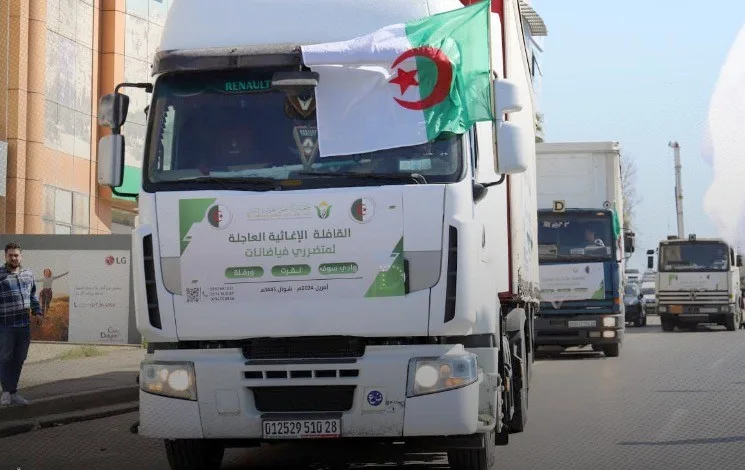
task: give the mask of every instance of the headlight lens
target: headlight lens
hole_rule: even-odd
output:
[[[471,353],[460,356],[444,356],[437,358],[414,358],[410,360],[408,374],[407,397],[411,397],[445,391],[469,385],[477,381],[478,377],[477,357]]]
[[[616,325],[616,321],[614,317],[603,317],[602,322],[603,327],[615,327]]]
[[[193,362],[142,362],[140,380],[142,390],[149,393],[165,396],[196,401],[197,396],[194,367]]]

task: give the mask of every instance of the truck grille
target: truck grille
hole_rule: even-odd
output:
[[[656,296],[659,303],[691,304],[710,303],[729,303],[730,301],[728,291],[659,291]]]
[[[302,386],[300,387],[260,387],[252,389],[256,409],[261,412],[330,412],[334,411],[341,412],[351,410],[354,400],[355,386]]]
[[[302,337],[300,338],[261,338],[250,340],[249,344],[243,347],[243,354],[245,358],[251,360],[284,359],[322,359],[345,358],[358,358],[363,356],[365,351],[365,344],[362,340],[352,337]]]

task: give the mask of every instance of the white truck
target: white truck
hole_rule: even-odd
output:
[[[716,238],[698,238],[692,233],[687,239],[671,236],[666,240],[660,241],[657,251],[658,256],[656,288],[657,310],[663,331],[673,331],[676,326],[682,329],[695,329],[699,323],[714,323],[725,326],[728,330],[733,331],[744,326],[740,270],[743,260],[725,240]],[[648,250],[648,268],[653,269],[655,250]]]
[[[99,142],[98,183],[114,188],[121,187],[124,139],[120,132],[130,102],[119,88],[140,87],[151,93],[137,225],[132,236],[137,327],[149,345],[140,373],[140,435],[164,439],[171,469],[219,468],[225,447],[301,441],[368,445],[403,443],[413,448],[447,451],[452,469],[485,469],[496,464],[496,445],[507,445],[509,432],[520,432],[526,424],[532,349],[533,316],[538,307],[538,278],[533,97],[518,0],[494,1],[491,30],[493,121],[478,122],[465,133],[444,136],[417,146],[349,155],[319,155],[315,92],[325,76],[304,65],[300,46],[348,40],[393,25],[464,7],[458,0],[278,0],[232,1],[218,7],[203,0],[178,0],[170,9],[153,69],[154,85],[127,83],[100,99],[99,123],[112,131]],[[363,132],[377,133],[373,118]]]
[[[631,231],[623,231],[623,201],[620,172],[620,151],[618,142],[563,142],[537,144],[539,226],[538,231],[540,270],[541,308],[535,323],[535,346],[567,347],[591,345],[611,358],[619,355],[625,327],[625,316],[623,298],[624,289],[625,255],[634,251],[634,237]]]

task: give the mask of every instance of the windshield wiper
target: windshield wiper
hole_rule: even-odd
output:
[[[418,173],[408,173],[404,174],[392,173],[367,173],[345,172],[324,172],[300,171],[296,174],[303,175],[325,177],[346,177],[377,180],[390,181],[407,181],[412,180],[418,184],[427,184],[426,180],[424,176]]]
[[[273,178],[252,176],[240,177],[226,177],[204,176],[197,177],[179,180],[183,182],[193,182],[216,183],[229,190],[246,190],[263,189],[267,190],[272,189],[280,190],[282,189],[277,180]],[[244,185],[247,187],[237,187],[234,185]]]

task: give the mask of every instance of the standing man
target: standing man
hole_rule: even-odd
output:
[[[36,285],[32,272],[21,265],[22,260],[21,247],[18,243],[8,243],[5,248],[5,265],[0,268],[0,384],[2,388],[2,394],[0,398],[0,406],[8,406],[12,404],[24,405],[29,402],[17,394],[17,389],[23,364],[27,356],[30,343],[30,335],[29,310],[42,318],[41,306],[36,291]]]

